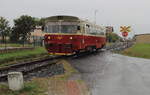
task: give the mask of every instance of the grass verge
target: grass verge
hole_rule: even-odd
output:
[[[121,54],[134,57],[146,58],[150,59],[150,44],[139,43],[132,46],[132,47],[120,52]]]
[[[41,47],[37,47],[39,48],[36,48],[32,50],[25,50],[19,51],[8,53],[6,53],[0,54],[0,67],[2,65],[6,65],[3,63],[9,63],[10,61],[13,62],[11,61],[16,61],[25,59],[34,58],[41,55],[47,54],[47,50],[46,52],[45,48]]]
[[[7,47],[23,47],[23,45],[23,44],[6,44]],[[25,44],[24,46],[27,47],[31,46],[33,45]],[[0,44],[0,47],[5,47],[5,44]]]
[[[4,84],[0,85],[0,95],[45,95],[43,94],[45,91],[45,89],[41,88],[39,84],[35,81],[29,81],[31,82],[26,82],[23,89],[19,91],[15,91],[9,90],[8,85]]]

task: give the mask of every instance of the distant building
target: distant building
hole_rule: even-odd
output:
[[[106,33],[110,33],[114,32],[114,30],[113,26],[106,26]]]
[[[150,43],[150,33],[148,34],[141,34],[135,35],[135,39],[137,43]]]
[[[30,42],[30,43],[34,43],[35,42],[36,43],[43,44],[44,34],[46,34],[42,31],[42,27],[40,26],[36,26],[36,27],[32,33],[31,31]]]

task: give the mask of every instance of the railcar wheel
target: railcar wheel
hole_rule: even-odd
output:
[[[94,52],[98,51],[97,50],[95,45],[92,50]]]

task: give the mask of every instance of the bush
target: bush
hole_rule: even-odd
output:
[[[115,33],[107,33],[106,35],[108,43],[109,42],[115,42],[119,40],[120,40],[121,37],[119,36]]]

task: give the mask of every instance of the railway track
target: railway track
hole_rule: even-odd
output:
[[[0,68],[0,82],[8,80],[7,79],[7,74],[10,72],[15,72],[13,71],[21,72],[25,75],[23,76],[26,76],[30,74],[32,75],[32,72],[36,72],[35,73],[39,71],[43,71],[40,69],[44,69],[46,68],[49,70],[50,69],[52,68],[47,68],[48,67],[56,66],[55,65],[58,61],[58,59],[64,58],[73,57],[74,55],[66,57],[59,56],[51,57],[49,58],[36,61],[21,63],[16,64],[12,65],[2,68]],[[118,43],[120,44],[115,44],[109,47],[105,47],[104,50],[104,51],[109,50],[122,50],[129,47],[133,45],[133,43],[126,44],[122,43]],[[80,56],[88,54],[89,53],[84,53],[82,54],[82,53],[76,57],[80,57]],[[55,70],[54,68],[53,70]]]
[[[39,71],[43,68],[54,66],[55,66],[58,61],[58,59],[62,58],[59,56],[55,57],[53,57],[41,60],[30,62],[16,64],[12,65],[2,68],[0,68],[0,82],[6,81],[7,79],[7,75],[9,72],[13,72],[17,71],[18,72],[22,72],[24,76],[25,74],[25,76],[28,75],[30,73],[34,72],[34,71],[38,72]]]

